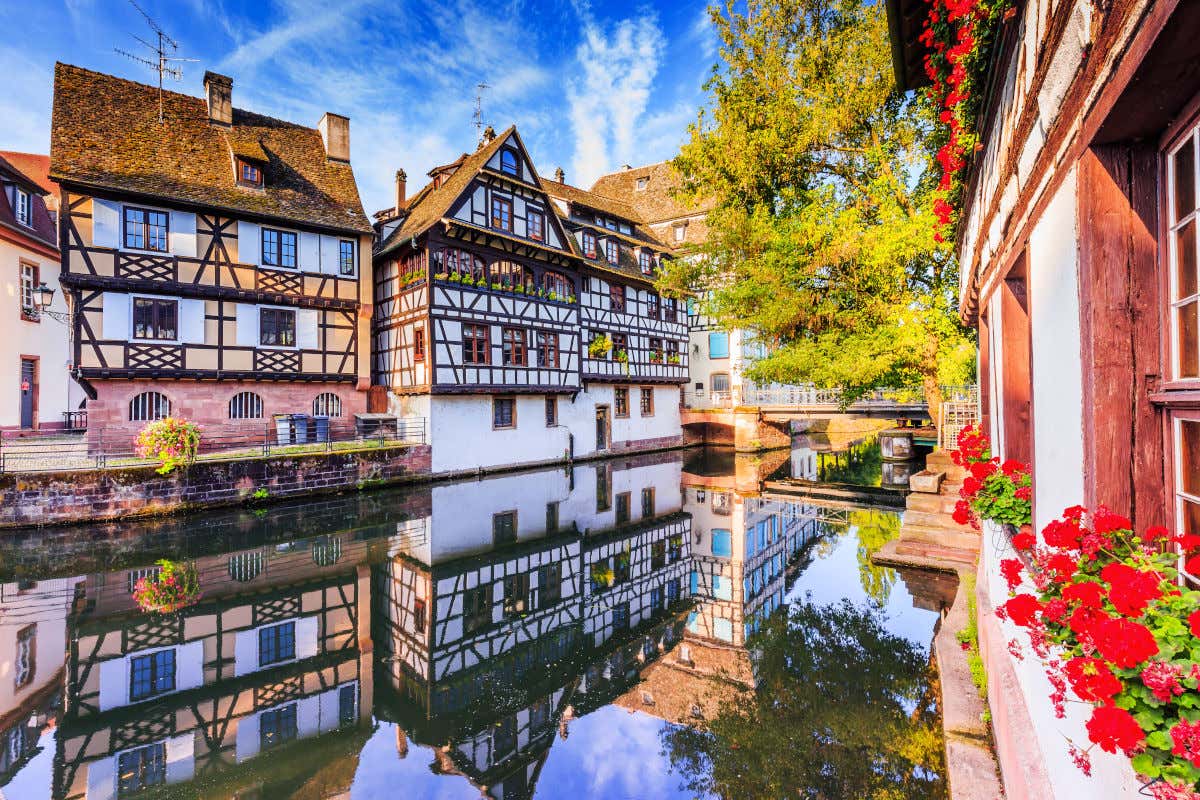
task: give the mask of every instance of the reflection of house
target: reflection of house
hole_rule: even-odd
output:
[[[366,543],[329,536],[197,559],[202,596],[198,603],[172,616],[146,615],[135,608],[130,591],[153,566],[89,576],[71,620],[64,723],[58,739],[55,797],[111,798],[156,785],[178,783],[273,752],[271,762],[227,776],[229,782],[250,780],[255,787],[283,778],[275,769],[278,747],[280,763],[291,763],[289,744],[355,725],[369,717],[373,697],[369,634],[370,606]]]
[[[77,580],[73,578],[59,578],[43,581],[23,581],[0,584],[0,787],[4,786],[38,751],[40,735],[50,726],[61,692],[66,648],[67,616],[72,603]]]
[[[615,649],[643,650],[646,637],[685,604],[690,524],[679,504],[679,462],[668,457],[642,456],[623,461],[527,475],[494,477],[476,483],[433,486],[429,535],[411,546],[398,547],[390,560],[375,569],[376,629],[382,674],[395,698],[393,714],[413,738],[438,746],[440,771],[462,772],[494,798],[528,797],[555,732],[572,701],[582,661]],[[658,653],[661,635],[649,648]]]

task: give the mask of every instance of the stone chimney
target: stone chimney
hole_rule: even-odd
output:
[[[232,78],[210,71],[206,71],[203,81],[206,92],[208,115],[210,123],[226,126],[232,126]]]
[[[480,145],[482,147],[494,141],[497,135],[495,130],[490,124],[483,129]]]
[[[554,174],[554,180],[559,183],[565,183],[565,173],[562,167],[556,167]]]
[[[627,164],[623,164],[621,168],[625,171],[631,170],[632,169],[631,165]]]
[[[406,201],[406,174],[404,170],[400,168],[395,175],[395,209],[398,214],[404,208]]]
[[[326,112],[318,123],[318,129],[320,133],[328,159],[343,162],[350,162],[350,145],[349,118],[339,115]]]

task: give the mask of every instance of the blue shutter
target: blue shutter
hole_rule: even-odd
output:
[[[729,358],[729,344],[728,333],[724,332],[711,332],[709,335],[709,358]]]
[[[712,552],[713,556],[732,557],[731,531],[722,529],[714,529],[712,532]]]

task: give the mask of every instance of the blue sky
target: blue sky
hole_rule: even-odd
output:
[[[650,163],[674,156],[703,98],[701,87],[716,56],[716,43],[702,0],[655,4],[574,0],[181,0],[138,0],[181,44],[179,55],[199,60],[184,65],[184,79],[169,88],[200,96],[203,71],[210,68],[234,78],[234,105],[313,126],[325,110],[350,116],[353,164],[367,213],[392,204],[392,177],[399,166],[408,172],[410,194],[425,182],[425,172],[476,145],[472,116],[476,83],[485,81],[484,118],[499,130],[515,122],[540,172],[549,175],[561,164],[570,182],[587,187],[600,174],[628,164]],[[9,32],[0,46],[0,71],[5,77],[0,97],[0,149],[47,152],[54,61],[60,60],[152,84],[154,72],[115,53],[112,48],[141,49],[129,34],[149,37],[145,22],[127,0],[0,0],[0,26]]]

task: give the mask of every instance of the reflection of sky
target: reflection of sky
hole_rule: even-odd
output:
[[[401,759],[397,756],[395,726],[389,723],[381,723],[360,752],[359,764],[350,793],[351,800],[373,800],[377,798],[396,797],[418,798],[425,800],[478,800],[479,792],[460,775],[436,775],[429,767],[435,760],[433,748],[418,746],[410,740],[407,758]]]
[[[51,729],[41,734],[38,745],[42,750],[22,767],[8,784],[0,788],[0,797],[4,800],[39,800],[50,797],[54,753],[56,745],[54,740],[55,730]]]

